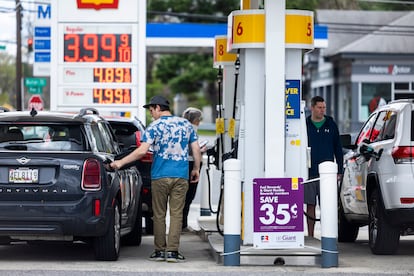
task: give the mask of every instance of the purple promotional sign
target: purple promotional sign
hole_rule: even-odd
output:
[[[301,178],[255,178],[253,182],[254,234],[255,247],[281,248],[299,246],[303,245],[304,218],[303,217],[303,187]]]

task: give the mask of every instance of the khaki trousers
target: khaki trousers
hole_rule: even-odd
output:
[[[182,228],[182,221],[183,209],[185,201],[186,193],[188,189],[188,182],[186,179],[178,178],[164,178],[160,179],[152,180],[151,184],[152,194],[153,221],[154,233],[154,244],[155,250],[165,251],[179,251],[179,245]],[[166,219],[167,207],[169,204],[170,216],[170,223],[168,237],[168,241],[167,243],[166,230]]]

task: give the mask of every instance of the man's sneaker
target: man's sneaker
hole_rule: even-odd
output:
[[[165,261],[166,258],[165,253],[164,251],[156,251],[158,250],[154,251],[150,256],[149,259],[153,261]]]
[[[185,261],[185,257],[180,253],[177,251],[171,251],[167,252],[167,259],[166,257],[167,262],[181,262]]]

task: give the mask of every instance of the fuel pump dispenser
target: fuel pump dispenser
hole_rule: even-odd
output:
[[[208,179],[207,184],[209,188],[209,202],[210,211],[216,215],[216,226],[218,233],[223,234],[220,224],[224,224],[220,218],[223,215],[221,211],[223,194],[223,161],[235,153],[233,140],[238,132],[236,129],[236,117],[237,85],[234,83],[237,82],[238,68],[236,65],[238,58],[237,54],[228,53],[227,48],[227,36],[216,36],[214,48],[214,60],[213,67],[217,69],[218,100],[216,126],[216,146],[207,151],[207,173]],[[212,182],[209,171],[215,169],[221,171],[219,183],[220,187],[220,193],[217,211],[212,210],[211,197],[211,185],[218,185]]]
[[[229,218],[239,216],[240,210],[243,218],[236,223],[233,219],[231,225],[226,224],[226,216],[224,220],[224,230],[231,228],[224,236],[224,256],[239,255],[232,260],[224,258],[225,265],[239,265],[243,249],[239,250],[239,239],[244,246],[251,246],[255,249],[297,249],[289,254],[299,262],[292,261],[295,265],[300,263],[300,250],[309,257],[317,257],[317,253],[307,250],[304,245],[303,180],[307,180],[307,140],[305,114],[305,104],[301,96],[301,74],[303,49],[313,49],[313,12],[307,11],[285,10],[285,1],[265,1],[265,10],[257,9],[257,5],[250,5],[252,1],[243,0],[241,5],[251,8],[232,12],[228,17],[227,50],[231,53],[237,53],[238,58],[234,68],[235,72],[239,71],[240,76],[236,73],[233,100],[239,111],[239,122],[237,142],[237,159],[227,161],[238,161],[231,163],[226,161],[224,165],[231,164],[230,174],[238,172],[238,177],[234,176],[243,188],[231,196],[226,192],[226,200],[224,207]],[[335,255],[336,259],[327,261],[325,267],[337,265],[337,251],[330,248],[336,242],[329,231],[327,254]],[[227,198],[231,201],[239,196],[241,192],[241,209],[227,205]],[[278,253],[261,250],[256,256],[262,258],[273,257]],[[272,260],[274,264],[286,264],[282,256]],[[226,168],[224,173],[234,189],[241,187],[229,179]],[[224,119],[217,121],[218,129],[224,130]],[[249,250],[248,259],[252,261],[255,254]],[[241,223],[242,235],[238,235],[237,225]],[[230,96],[230,91],[223,91],[223,97]],[[328,170],[327,175],[335,175]],[[227,212],[234,208],[235,213]]]
[[[306,153],[307,145],[305,116],[304,109],[305,105],[301,98],[301,60],[302,49],[310,46],[305,43],[298,43],[298,37],[287,38],[284,49],[285,71],[284,93],[268,92],[265,86],[266,77],[265,32],[265,11],[260,9],[235,11],[230,14],[228,22],[231,34],[226,37],[216,36],[214,56],[214,65],[218,70],[219,101],[216,124],[216,131],[218,135],[217,147],[212,153],[218,170],[222,170],[222,161],[230,157],[241,159],[241,179],[243,187],[242,194],[243,213],[242,238],[244,244],[251,244],[253,240],[253,193],[252,184],[254,178],[263,178],[269,176],[307,178],[307,160]],[[267,109],[267,98],[279,93],[283,101],[282,121],[284,126],[283,141],[279,147],[279,151],[270,152],[266,149],[273,148],[280,131],[276,134],[273,128],[268,129],[267,125],[272,121],[280,122],[280,118],[269,118],[268,113],[274,114],[275,108]],[[285,28],[302,28],[309,32],[309,27],[313,27],[312,13],[305,11],[286,11],[285,16],[290,24]],[[268,161],[269,156],[283,155],[283,173],[279,174],[280,168]],[[292,14],[299,14],[299,18],[302,25],[297,24],[288,17]],[[274,135],[274,141],[270,141],[267,137],[269,133]],[[224,59],[226,55],[231,55],[231,61]],[[314,47],[312,38],[310,45]],[[305,21],[301,16],[305,15]]]
[[[302,189],[300,184],[303,179],[307,179],[307,142],[304,103],[301,99],[301,83],[302,49],[313,49],[313,13],[309,11],[283,10],[275,10],[276,6],[271,0],[270,10],[257,9],[233,11],[229,16],[228,50],[232,52],[239,51],[242,65],[240,71],[240,126],[238,144],[238,158],[241,162],[242,199],[243,197],[242,241],[244,245],[264,246],[268,248],[285,246],[290,247],[299,247],[304,245],[303,220],[303,197],[298,195],[299,202],[286,202],[287,210],[269,210],[263,213],[263,209],[285,206],[274,201],[283,199],[279,190],[270,187],[267,181],[262,191],[268,195],[261,197],[253,194],[258,179],[271,178],[290,178],[294,191]],[[270,228],[281,215],[286,217],[286,227]],[[278,17],[280,13],[284,18],[284,24],[268,24],[271,20],[268,16]],[[287,233],[296,242],[280,244],[277,240]],[[279,42],[281,35],[284,39],[282,53],[275,51],[279,49],[269,42]],[[280,85],[271,79],[283,80],[283,88],[279,89]],[[262,229],[295,229],[292,231],[271,230],[267,232]],[[282,65],[274,60],[281,56],[283,70],[279,70]],[[255,221],[264,221],[263,225],[257,226]],[[275,221],[267,220],[267,216],[273,217]],[[287,218],[297,218],[294,223]],[[279,30],[280,26],[284,26],[284,31]],[[275,127],[282,124],[282,128]],[[262,238],[269,236],[269,240]]]

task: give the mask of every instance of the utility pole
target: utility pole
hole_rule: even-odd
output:
[[[22,110],[22,81],[21,83],[22,77],[22,54],[21,49],[22,45],[21,38],[22,12],[21,14],[22,8],[20,0],[15,0],[16,5],[15,9],[16,9],[16,60],[16,110]]]

